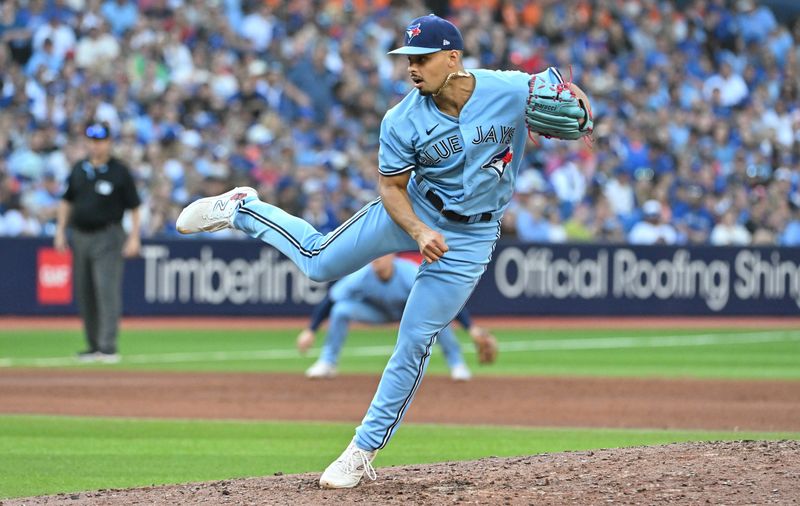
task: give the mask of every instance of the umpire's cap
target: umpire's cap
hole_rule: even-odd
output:
[[[90,122],[86,127],[85,134],[89,139],[98,140],[104,140],[110,138],[111,134],[111,131],[109,123],[104,121],[98,122]]]
[[[464,45],[462,36],[458,28],[450,22],[437,16],[431,14],[413,20],[405,30],[404,46],[389,52],[389,54],[412,55],[428,54],[444,50],[463,50]]]

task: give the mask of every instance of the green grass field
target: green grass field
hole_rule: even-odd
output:
[[[505,330],[495,332],[501,344],[501,354],[497,365],[475,368],[477,374],[510,375],[557,375],[800,379],[800,329],[739,330],[735,329],[679,330],[644,329],[640,330],[549,330],[545,331]],[[271,371],[302,372],[318,353],[318,346],[306,357],[300,357],[294,348],[295,330],[251,330],[228,332],[217,330],[174,330],[168,331],[124,330],[120,339],[123,362],[115,368],[150,370],[233,371]],[[73,354],[84,346],[79,331],[0,331],[0,367],[17,366],[77,367]],[[342,356],[340,370],[344,373],[380,373],[393,347],[395,333],[389,328],[355,329],[349,337]],[[434,351],[429,371],[434,374],[447,372],[440,352]],[[474,364],[474,352],[465,334],[459,333],[469,363]]]
[[[0,498],[104,488],[124,488],[157,484],[192,482],[228,478],[319,471],[334,459],[353,432],[350,424],[138,420],[91,418],[5,416],[0,421]],[[687,441],[746,439],[783,439],[800,437],[799,433],[780,433],[562,429],[537,429],[427,425],[408,424],[376,461],[377,467],[427,462],[473,459],[488,456],[511,456],[570,450],[605,448]]]
[[[0,415],[0,498],[61,492],[185,482],[321,470],[334,458],[353,432],[351,424],[145,420]],[[800,330],[676,330],[648,329],[644,330],[496,331],[501,346],[500,362],[490,367],[477,367],[467,336],[459,334],[476,375],[569,375],[720,378],[727,379],[800,379]],[[77,366],[72,356],[84,346],[79,331],[0,331],[0,367],[76,367],[136,370],[301,372],[314,360],[318,347],[307,357],[299,357],[294,349],[295,330],[256,330],[228,332],[217,330],[123,331],[120,341],[124,362],[115,366]],[[499,428],[406,424],[375,464],[381,466],[477,458],[491,455],[504,456],[685,441],[746,439],[800,439],[800,433],[767,433],[636,430]],[[384,328],[352,331],[339,368],[344,373],[380,373],[393,346],[394,330]],[[447,371],[440,352],[434,352],[429,373],[442,375]]]

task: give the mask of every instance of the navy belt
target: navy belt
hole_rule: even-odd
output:
[[[445,210],[443,200],[431,190],[428,190],[425,194],[426,199],[437,209],[442,216],[453,221],[464,223],[487,222],[492,220],[493,213],[486,212],[470,216],[462,215],[449,210]]]

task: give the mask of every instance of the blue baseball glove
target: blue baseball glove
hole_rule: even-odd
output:
[[[526,122],[530,133],[534,132],[549,138],[555,138],[567,140],[575,140],[591,134],[593,130],[593,120],[588,99],[583,91],[571,82],[565,82],[557,69],[551,67],[544,71],[533,75],[529,82],[529,95],[526,107]]]

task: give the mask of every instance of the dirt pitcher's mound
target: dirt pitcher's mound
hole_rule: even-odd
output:
[[[294,506],[328,504],[395,504],[399,505],[468,504],[626,504],[797,504],[800,493],[800,441],[763,442],[757,441],[688,443],[662,446],[562,453],[510,458],[489,458],[473,461],[386,468],[378,469],[378,481],[364,483],[355,489],[335,491],[318,489],[318,474],[309,474],[221,481],[207,483],[71,494],[7,501],[6,505],[197,504],[276,504]]]

